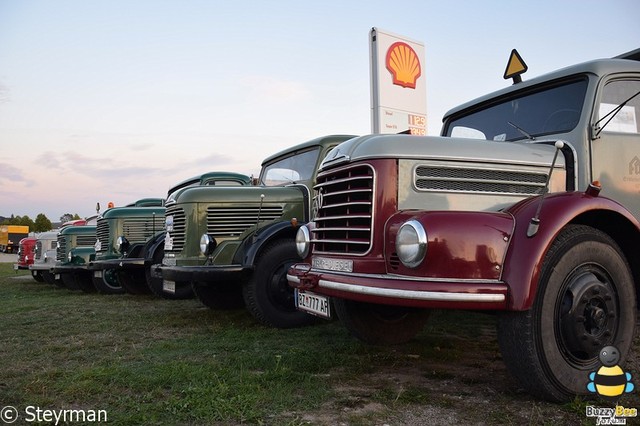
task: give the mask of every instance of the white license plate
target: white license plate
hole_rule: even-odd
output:
[[[323,318],[331,319],[329,299],[327,297],[308,292],[301,292],[297,289],[295,289],[295,294],[296,306],[299,310],[304,311]]]
[[[94,277],[98,278],[102,278],[103,277],[103,273],[102,270],[98,270],[94,271]]]
[[[163,280],[163,291],[174,294],[175,292],[175,282],[173,281]]]
[[[317,257],[313,257],[312,262],[313,268],[327,270],[345,272],[353,272],[353,261],[351,260],[333,259],[329,258]]]
[[[55,280],[60,280],[61,278],[60,274],[55,274],[54,277]]]
[[[18,264],[14,264],[13,266],[14,270],[18,270]]]

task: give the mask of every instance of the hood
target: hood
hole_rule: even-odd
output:
[[[261,201],[266,204],[273,203],[284,203],[300,201],[304,198],[299,184],[285,187],[256,187],[252,186],[240,187],[195,187],[187,189],[181,193],[176,200],[177,204],[190,203],[209,203],[224,204],[253,203],[259,204]]]

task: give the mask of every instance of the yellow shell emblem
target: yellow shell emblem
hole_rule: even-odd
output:
[[[421,75],[421,65],[418,56],[413,48],[406,43],[402,42],[396,42],[389,47],[386,57],[386,67],[391,73],[393,77],[393,84],[408,88],[415,89],[417,80]]]

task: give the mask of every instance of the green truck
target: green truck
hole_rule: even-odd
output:
[[[109,209],[98,219],[96,249],[96,259],[89,264],[89,268],[93,273],[93,282],[98,291],[105,293],[117,293],[125,291],[134,294],[151,292],[158,296],[166,298],[183,298],[194,297],[190,287],[172,294],[162,292],[162,280],[151,276],[149,269],[152,264],[161,262],[164,255],[164,227],[165,199],[146,199],[129,206]],[[228,172],[214,171],[187,179],[174,186],[168,191],[167,200],[171,202],[183,189],[195,186],[238,186],[250,184],[250,178],[243,174]]]
[[[250,187],[195,187],[186,189],[166,204],[166,234],[163,262],[153,268],[155,276],[163,280],[163,290],[171,294],[190,286],[202,303],[213,309],[234,308],[245,304],[249,312],[264,325],[286,328],[310,324],[310,317],[296,310],[292,290],[287,284],[286,273],[289,266],[300,260],[296,252],[294,239],[298,226],[309,221],[315,172],[322,160],[333,147],[354,136],[335,135],[315,139],[295,146],[269,157],[263,161],[258,184]]]
[[[96,216],[86,220],[87,225],[77,226],[68,226],[61,229],[57,236],[56,261],[55,265],[51,268],[50,272],[53,276],[56,283],[61,282],[68,288],[74,290],[81,290],[87,292],[95,291],[90,272],[87,267],[89,263],[95,255],[96,229]]]

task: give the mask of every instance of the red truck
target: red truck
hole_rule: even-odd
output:
[[[18,256],[18,262],[14,266],[14,270],[29,270],[29,265],[33,264],[35,256],[35,249],[37,238],[35,237],[27,237],[23,238],[19,241]],[[38,276],[33,276],[36,281],[42,282],[44,280]]]
[[[515,78],[511,86],[452,109],[445,115],[441,136],[373,135],[352,139],[336,147],[321,164],[316,178],[313,219],[299,229],[296,239],[299,255],[306,261],[289,269],[288,281],[297,291],[298,309],[324,317],[336,315],[354,336],[371,343],[402,343],[421,331],[431,309],[461,309],[496,313],[498,343],[508,369],[531,394],[552,401],[570,401],[577,395],[589,395],[590,374],[600,367],[599,353],[607,346],[616,346],[623,366],[635,336],[640,273],[640,49],[615,58],[596,60],[572,66],[526,81]]]

